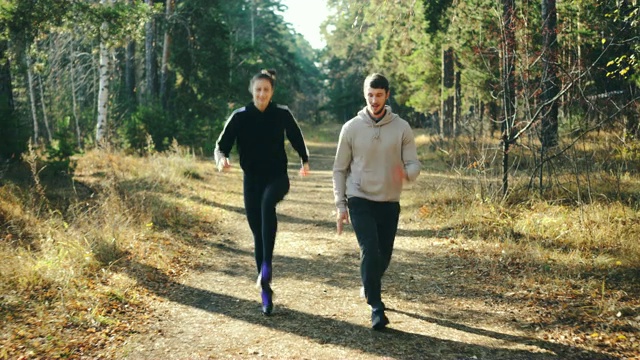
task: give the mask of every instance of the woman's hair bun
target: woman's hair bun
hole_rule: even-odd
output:
[[[276,70],[274,69],[263,69],[261,72],[261,74],[267,75],[273,79],[274,81],[276,78]]]

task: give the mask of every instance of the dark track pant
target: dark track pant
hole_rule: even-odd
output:
[[[276,204],[282,200],[289,191],[290,186],[288,175],[284,175],[271,178],[266,178],[255,176],[248,176],[245,174],[243,183],[244,193],[244,202],[247,219],[254,238],[254,250],[257,269],[259,274],[262,263],[265,262],[270,266],[272,262],[273,253],[277,229]]]
[[[384,310],[384,304],[381,299],[381,280],[390,263],[400,214],[400,204],[396,202],[377,202],[355,197],[348,199],[348,206],[352,225],[358,241],[361,252],[361,262],[360,269],[367,302],[373,310]]]

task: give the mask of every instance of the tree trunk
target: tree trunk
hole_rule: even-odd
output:
[[[454,96],[454,112],[452,128],[452,136],[455,138],[458,134],[458,126],[461,121],[462,104],[461,85],[461,71],[455,71],[455,82],[454,87],[455,91]]]
[[[136,93],[136,87],[135,64],[136,41],[129,40],[126,47],[125,72],[125,93],[128,99],[128,104],[130,108],[134,108],[137,102]]]
[[[450,48],[442,51],[442,76],[441,99],[440,136],[444,138],[451,136],[453,132],[454,98],[450,93],[450,89],[454,87],[454,56],[453,49]]]
[[[110,52],[107,46],[107,37],[108,23],[104,22],[101,26],[100,31],[101,38],[99,52],[99,78],[98,101],[96,133],[96,144],[99,146],[107,140],[107,131],[109,90],[110,80],[110,57],[109,59]],[[111,6],[111,0],[101,0],[102,6]]]
[[[8,49],[8,41],[0,39],[0,68],[0,134],[3,134],[0,138],[0,158],[10,158],[17,150],[16,142],[18,139],[18,125],[15,121],[14,110],[13,91],[10,68],[10,61],[5,57]]]
[[[251,20],[251,46],[253,47],[255,43],[255,9],[255,0],[251,0],[250,18]]]
[[[125,88],[124,92],[125,96],[128,100],[128,105],[130,109],[134,109],[137,102],[136,93],[135,55],[136,51],[136,41],[129,38],[127,42],[125,53],[125,66],[124,73]],[[127,2],[131,5],[135,4],[134,0],[130,0]]]
[[[70,42],[70,50],[69,69],[71,90],[72,108],[73,117],[74,119],[76,136],[78,149],[83,149],[82,139],[79,121],[78,108],[77,94],[77,90],[78,86],[75,73],[76,69],[75,65],[77,56],[76,52],[74,48],[74,37],[72,34],[72,38]]]
[[[168,94],[167,85],[169,75],[168,65],[170,54],[170,48],[172,40],[170,30],[170,19],[173,13],[174,4],[174,0],[166,0],[166,4],[165,21],[166,22],[164,36],[162,57],[161,68],[161,72],[160,91],[159,96],[161,100],[162,105],[166,110]]]
[[[47,134],[49,143],[53,143],[53,139],[51,131],[49,124],[47,113],[46,104],[44,93],[44,84],[41,76],[38,76],[38,80],[40,97],[42,110],[43,120]]]
[[[27,68],[27,77],[29,98],[30,102],[30,106],[33,128],[33,144],[36,145],[38,144],[39,134],[39,127],[37,118],[36,103],[36,99],[34,90],[34,86],[33,73],[31,67],[31,58],[29,54],[28,45],[25,52],[25,56]]]
[[[503,98],[503,109],[504,119],[502,128],[503,162],[503,195],[506,196],[508,192],[508,178],[509,158],[510,144],[514,141],[512,132],[515,121],[516,96],[515,95],[516,88],[515,83],[515,64],[516,52],[515,29],[516,23],[515,6],[515,0],[503,0],[503,24],[504,28],[503,33],[502,76]]]
[[[72,99],[72,111],[74,119],[76,135],[78,149],[82,149],[83,148],[82,144],[82,140],[79,122],[78,110],[78,106],[76,93],[77,87],[75,77],[75,69],[73,63],[74,63],[73,59],[75,56],[72,51],[72,59],[69,64],[70,68],[71,95]]]
[[[500,122],[501,117],[500,108],[497,102],[496,101],[492,101],[488,103],[489,110],[488,108],[490,127],[490,132],[491,138],[494,138],[494,134],[498,129],[498,125]]]
[[[483,130],[484,128],[484,120],[485,106],[485,102],[481,100],[480,102],[479,115],[479,122],[480,126],[479,133],[479,137],[481,140],[484,136]]]
[[[146,86],[145,99],[148,104],[157,98],[157,89],[156,85],[157,81],[157,65],[155,55],[155,20],[152,16],[145,26],[145,64]],[[153,7],[153,0],[144,0],[149,7]]]
[[[543,106],[542,119],[542,130],[541,139],[542,147],[552,147],[557,145],[558,141],[558,105],[557,98],[559,90],[557,71],[558,47],[556,31],[557,17],[556,4],[556,0],[542,0],[542,25],[543,45],[542,64],[543,62],[542,97]]]

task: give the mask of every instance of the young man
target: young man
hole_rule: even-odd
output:
[[[385,105],[390,93],[388,80],[381,74],[373,73],[364,80],[364,96],[367,106],[353,118],[344,124],[340,134],[333,167],[333,185],[337,215],[337,233],[342,233],[344,223],[348,223],[350,218],[361,252],[361,261],[360,270],[365,297],[372,310],[371,320],[373,329],[378,330],[384,329],[390,322],[385,314],[385,306],[381,299],[381,279],[390,262],[400,213],[399,201],[404,181],[414,181],[419,174],[421,165],[417,158],[417,154],[413,132],[408,123],[392,112],[390,107]]]

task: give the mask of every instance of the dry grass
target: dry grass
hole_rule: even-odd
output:
[[[188,154],[176,149],[169,153],[141,158],[108,152],[93,151],[79,158],[74,179],[60,180],[59,174],[47,175],[32,152],[28,162],[37,171],[29,171],[43,186],[41,191],[24,181],[24,171],[17,169],[17,183],[9,177],[0,189],[0,235],[4,240],[0,245],[0,275],[3,280],[0,290],[0,320],[5,330],[0,338],[0,358],[13,358],[18,355],[38,357],[62,357],[103,356],[109,358],[117,345],[123,341],[128,333],[136,331],[144,322],[145,304],[140,301],[146,291],[138,286],[138,280],[122,272],[121,268],[133,260],[149,264],[175,276],[181,272],[181,265],[173,259],[181,257],[188,248],[180,243],[174,243],[167,229],[176,224],[187,227],[193,220],[184,209],[184,201],[178,195],[185,182],[198,178],[199,166]],[[47,196],[45,207],[37,198]]]
[[[367,327],[367,311],[358,297],[357,250],[351,233],[341,238],[334,237],[329,169],[339,125],[304,129],[312,155],[312,178],[304,180],[292,179],[292,192],[279,208],[282,215],[276,259],[283,280],[276,282],[279,314],[268,322],[258,314],[256,294],[248,291],[254,280],[251,245],[242,213],[240,172],[218,175],[210,161],[196,159],[176,144],[168,153],[131,157],[115,151],[92,151],[78,158],[74,178],[62,181],[39,168],[8,172],[0,184],[0,315],[0,358],[152,357],[249,358],[332,358],[545,359],[632,359],[639,350],[640,313],[638,272],[640,268],[640,226],[638,206],[631,194],[639,188],[637,174],[625,170],[619,174],[592,166],[587,182],[569,173],[558,174],[561,202],[553,198],[550,190],[543,200],[527,189],[529,178],[512,177],[513,191],[506,200],[502,200],[491,140],[482,146],[462,141],[454,147],[426,134],[418,134],[416,141],[425,170],[417,183],[410,185],[403,198],[403,219],[385,293],[395,311],[391,333],[371,334]],[[24,178],[35,176],[41,181],[42,192]],[[590,143],[582,148],[599,153],[603,149]],[[219,332],[210,334],[212,323]]]

